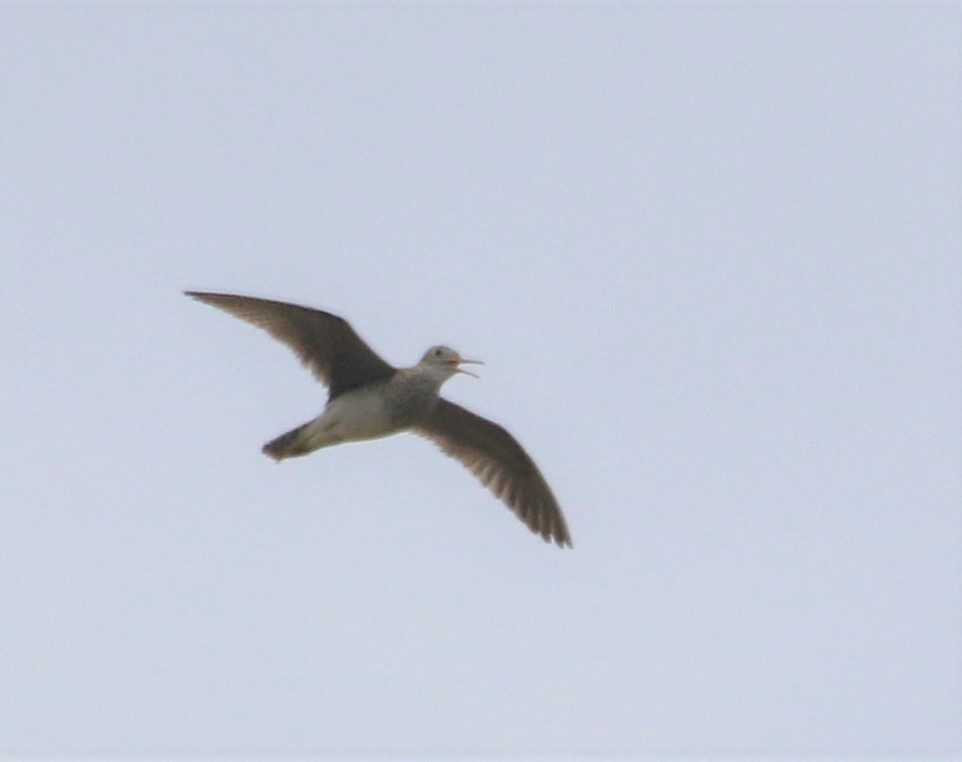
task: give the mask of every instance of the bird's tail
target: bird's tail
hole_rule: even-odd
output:
[[[277,461],[290,457],[295,457],[305,455],[317,448],[309,445],[309,437],[305,436],[307,427],[313,422],[308,422],[285,433],[265,444],[262,449],[265,454]]]

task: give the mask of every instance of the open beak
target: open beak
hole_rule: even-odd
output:
[[[458,360],[458,366],[455,368],[456,372],[465,374],[471,376],[475,378],[480,378],[478,375],[459,366],[462,364],[484,364],[483,361],[466,359],[462,358]]]

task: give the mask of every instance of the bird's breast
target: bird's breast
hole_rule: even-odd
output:
[[[436,405],[438,398],[438,386],[430,380],[416,375],[407,376],[400,375],[387,384],[386,394],[388,411],[393,424],[398,428],[407,428],[422,422]]]

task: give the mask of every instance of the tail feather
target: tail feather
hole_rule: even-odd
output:
[[[265,454],[277,461],[290,457],[306,455],[316,448],[308,446],[308,438],[302,436],[310,421],[285,433],[265,444],[262,449]]]

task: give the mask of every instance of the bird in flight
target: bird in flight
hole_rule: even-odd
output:
[[[432,440],[446,453],[465,465],[531,529],[546,541],[570,547],[572,542],[563,514],[547,482],[525,450],[505,428],[439,396],[440,386],[457,373],[476,375],[460,366],[480,362],[466,359],[447,346],[430,347],[416,366],[396,369],[374,352],[344,319],[330,313],[298,305],[246,296],[189,291],[184,294],[223,310],[262,329],[289,346],[329,391],[327,404],[319,416],[263,445],[263,452],[277,461],[304,455],[324,447],[346,442],[380,438],[408,430]]]

